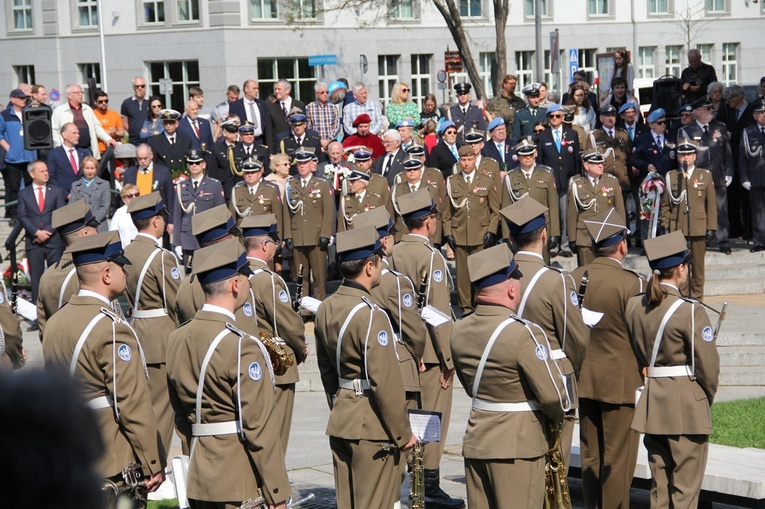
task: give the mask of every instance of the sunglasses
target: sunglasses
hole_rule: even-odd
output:
[[[446,135],[455,135],[457,134],[455,130],[448,130],[443,133]]]
[[[108,99],[106,100],[97,100],[96,103],[101,104],[108,104]]]
[[[133,88],[136,89],[145,89],[146,87],[146,85],[134,85]]]
[[[654,122],[655,124],[660,125],[665,125],[666,123],[666,121],[664,120],[660,120],[662,121],[658,121]]]
[[[124,195],[124,198],[134,198],[139,196],[139,194],[128,194]]]
[[[400,91],[404,92],[408,92],[411,91],[407,88],[404,88]]]
[[[192,162],[187,162],[187,164],[191,166],[192,165],[201,165],[202,163],[202,161],[196,161]]]
[[[565,115],[557,114],[552,114],[554,115],[549,115],[549,118],[563,118],[564,116]]]

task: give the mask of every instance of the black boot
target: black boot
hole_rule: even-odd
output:
[[[425,504],[428,509],[436,509],[440,508],[449,509],[459,509],[464,507],[464,500],[457,498],[452,498],[440,488],[440,471],[437,469],[425,469]]]

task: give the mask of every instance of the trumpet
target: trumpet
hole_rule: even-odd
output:
[[[273,369],[275,375],[279,376],[284,375],[287,371],[294,363],[288,352],[285,348],[286,344],[281,338],[274,336],[263,329],[259,329],[261,340],[268,351]]]

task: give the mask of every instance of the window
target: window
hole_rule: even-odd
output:
[[[251,12],[251,20],[255,21],[258,20],[269,20],[278,19],[278,0],[250,0]]]
[[[731,85],[736,84],[738,75],[737,70],[737,55],[739,44],[737,43],[722,43],[722,70],[721,81],[726,87]]]
[[[160,95],[159,79],[168,79],[172,80],[172,87],[164,96],[164,101],[165,107],[174,109],[178,111],[184,111],[185,104],[188,99],[188,91],[189,87],[200,84],[199,77],[199,65],[197,60],[190,61],[148,62],[149,78],[148,77],[149,95]]]
[[[713,61],[713,56],[714,44],[701,44],[696,47],[700,51],[701,55],[702,61],[708,62],[708,63]]]
[[[398,68],[399,55],[378,55],[378,72],[379,98],[385,105],[389,102],[392,89],[395,83],[399,81]]]
[[[533,69],[534,51],[516,51],[515,56],[516,74],[518,81],[516,89],[521,90],[527,85],[533,83]]]
[[[315,72],[317,68],[309,65],[307,56],[298,58],[259,58],[257,62],[258,70],[258,80],[260,88],[260,97],[264,98],[273,92],[274,84],[281,79],[287,80],[292,86],[291,97],[308,103],[314,100],[315,96],[313,88],[316,80]]]
[[[610,0],[588,0],[588,14],[591,16],[608,16],[612,14],[610,4]]]
[[[726,0],[706,0],[706,14],[719,14],[727,12],[727,4]]]
[[[598,49],[578,49],[579,66],[579,70],[587,73],[587,81],[593,89],[594,75],[596,67],[596,60],[595,56]]]
[[[680,53],[683,47],[682,45],[675,45],[671,46],[666,46],[665,51],[665,74],[672,75],[678,77],[681,75]]]
[[[459,0],[459,4],[460,14],[463,17],[482,17],[482,0]]]
[[[638,78],[655,78],[655,55],[656,47],[639,47],[638,56]]]
[[[16,66],[13,66],[17,79],[17,83],[27,83],[31,85],[36,83],[35,74],[35,70],[33,65],[20,65]]]
[[[98,27],[98,0],[76,0],[78,27]]]
[[[670,15],[670,0],[649,0],[648,6],[650,15]]]
[[[536,0],[525,0],[525,17],[531,19],[535,18],[535,10]],[[547,0],[541,0],[541,18],[547,18],[551,17],[550,12],[550,6],[551,2]]]
[[[20,31],[30,30],[33,28],[32,17],[32,7],[31,0],[13,0],[12,6],[13,30]]]
[[[199,21],[199,0],[177,0],[177,18],[179,22],[190,22]]]
[[[83,88],[85,91],[88,87],[88,79],[91,78],[95,79],[96,83],[96,88],[101,88],[101,76],[100,63],[83,63],[78,65],[81,76],[81,83],[86,84]]]
[[[493,95],[492,90],[493,90],[491,80],[491,70],[495,63],[495,52],[481,52],[479,55],[479,75],[483,84],[486,97],[485,98],[486,100],[491,99]]]
[[[287,0],[288,4],[288,9],[290,17],[296,20],[313,20],[317,18],[316,0]]]
[[[164,0],[143,0],[143,23],[149,24],[152,23],[164,23],[165,19],[164,6]]]
[[[391,7],[390,16],[394,19],[414,19],[417,17],[415,13],[415,0],[393,0]]]
[[[428,54],[411,55],[411,85],[412,89],[410,95],[411,100],[417,103],[420,109],[422,110],[425,95],[431,92],[431,67],[432,55]]]

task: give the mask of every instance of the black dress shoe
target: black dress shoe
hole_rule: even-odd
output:
[[[570,258],[573,257],[573,253],[571,251],[563,250],[560,253],[561,256],[566,258]]]
[[[38,321],[36,320],[32,322],[32,324],[25,330],[30,331],[38,331],[40,330]]]
[[[731,255],[732,253],[732,251],[730,247],[726,246],[725,247],[721,247],[720,250],[723,253],[727,255]]]
[[[750,250],[750,252],[757,252],[765,250],[765,248],[764,246],[760,246],[754,245]]]

